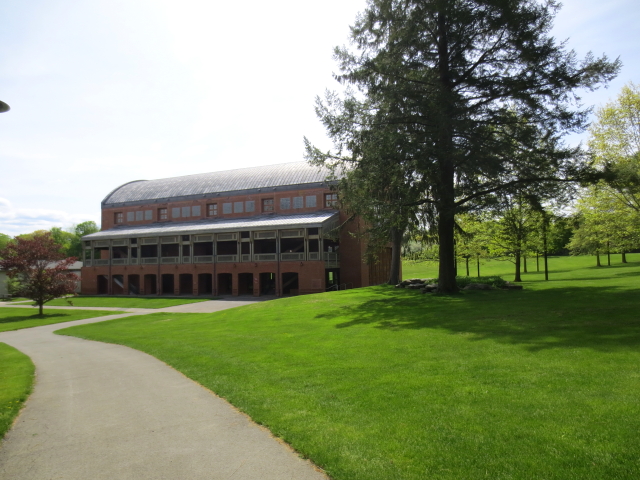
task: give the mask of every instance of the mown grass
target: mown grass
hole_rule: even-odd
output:
[[[113,297],[91,296],[79,296],[66,299],[58,299],[50,301],[45,305],[54,306],[70,306],[69,300],[74,307],[102,307],[125,308],[144,308],[155,309],[201,302],[211,300],[211,298],[168,298],[146,297]]]
[[[15,297],[8,300],[4,300],[7,302],[25,302],[30,300],[24,297]]]
[[[35,368],[29,357],[10,346],[0,342],[0,441],[12,425],[22,406],[31,392],[34,378],[34,374]]]
[[[596,261],[595,256],[570,257],[566,256],[549,256],[548,261],[550,276],[550,280],[557,279],[565,279],[573,278],[571,272],[575,272],[576,278],[580,278],[582,274],[581,269],[590,267],[599,268],[606,268],[606,256],[601,256],[604,267],[596,267]],[[505,280],[513,281],[515,274],[515,266],[510,260],[483,259],[480,263],[480,276],[502,276]],[[402,267],[403,279],[416,278],[438,278],[438,264],[434,262],[422,262],[404,261]],[[521,270],[523,278],[533,281],[544,279],[544,261],[541,256],[536,263],[536,257],[531,257],[527,259],[527,272],[524,272],[523,263]],[[470,277],[477,277],[477,267],[475,259],[470,259],[469,269]],[[612,268],[621,265],[621,254],[611,254]],[[458,262],[458,275],[466,277],[466,267],[463,259]],[[637,254],[627,254],[628,261],[640,258]],[[564,274],[558,277],[556,273]]]
[[[523,291],[473,291],[451,296],[432,295],[384,286],[283,299],[210,314],[155,314],[69,328],[57,333],[128,345],[156,356],[225,398],[322,467],[336,480],[373,479],[640,479],[640,319],[638,315],[638,289],[640,285],[640,255],[633,255],[631,264],[594,268],[589,258],[556,259],[551,281],[543,282],[541,274],[529,274]],[[409,274],[420,278],[430,274]]]
[[[0,332],[16,330],[20,329],[84,319],[116,314],[124,312],[112,311],[80,310],[65,310],[61,309],[47,310],[45,307],[43,316],[40,316],[37,309],[2,307],[0,310]]]

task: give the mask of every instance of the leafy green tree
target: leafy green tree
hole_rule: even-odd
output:
[[[521,194],[507,196],[500,202],[495,221],[491,224],[492,229],[488,245],[492,255],[509,259],[515,266],[514,282],[522,282],[521,273],[522,259],[527,250],[527,244],[535,229],[539,210],[530,204],[525,196]]]
[[[73,236],[71,239],[67,255],[76,257],[84,261],[83,252],[82,237],[89,234],[98,232],[100,230],[94,221],[86,221],[72,227],[72,232]]]
[[[65,256],[70,256],[70,250],[74,235],[71,233],[63,230],[59,227],[52,227],[50,230],[51,235],[55,243],[60,246],[61,253]]]
[[[458,257],[462,258],[465,262],[466,276],[470,276],[470,262],[474,260],[476,264],[477,276],[480,277],[480,269],[481,259],[489,257],[489,252],[488,245],[490,241],[491,233],[488,222],[477,215],[463,214],[456,218],[457,227],[456,244],[456,252]]]
[[[608,169],[612,174],[607,183],[603,183],[602,187],[630,209],[640,212],[640,87],[631,83],[623,87],[617,99],[597,111],[596,120],[591,126],[589,146],[598,164]]]
[[[0,233],[0,250],[4,249],[8,243],[12,240],[10,236],[2,233]]]
[[[619,195],[612,194],[611,190],[598,186],[587,189],[577,203],[579,226],[575,231],[570,243],[569,248],[573,254],[596,254],[596,265],[601,266],[600,255],[606,252],[609,266],[610,264],[610,254],[614,252],[621,253],[623,257],[623,262],[627,262],[624,253],[640,246],[639,234],[640,230],[640,214],[629,207]]]
[[[584,178],[586,164],[575,151],[564,146],[560,138],[566,131],[578,131],[586,127],[587,113],[574,100],[578,88],[593,88],[615,76],[621,64],[588,55],[582,62],[549,35],[559,4],[552,0],[538,2],[531,0],[369,0],[367,8],[356,20],[351,37],[355,52],[345,48],[335,49],[341,72],[337,80],[356,87],[360,96],[374,103],[377,125],[392,126],[403,138],[403,154],[415,163],[410,185],[419,186],[423,196],[416,203],[409,199],[406,204],[423,206],[437,229],[439,240],[439,287],[442,292],[456,292],[454,235],[456,214],[463,213],[471,205],[480,206],[487,196],[549,181],[570,181]],[[336,122],[336,135],[359,141],[357,128]]]
[[[540,257],[546,258],[547,254],[560,254],[566,251],[568,245],[572,237],[574,230],[571,219],[555,215],[544,209],[542,211],[538,211],[534,223],[534,228],[527,240],[526,249],[531,255],[535,256],[536,262],[536,271],[540,272]]]

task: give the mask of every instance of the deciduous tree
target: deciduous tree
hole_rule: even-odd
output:
[[[72,227],[73,236],[69,246],[68,255],[76,257],[82,260],[84,260],[83,254],[82,237],[89,234],[98,232],[100,230],[94,221],[86,221]]]
[[[612,174],[607,182],[602,182],[601,188],[608,190],[610,194],[618,198],[620,202],[636,212],[640,212],[640,87],[631,83],[624,87],[616,99],[597,111],[596,120],[591,126],[589,146],[598,164],[608,169]]]
[[[75,274],[69,272],[68,268],[77,260],[73,257],[65,258],[50,232],[34,234],[27,237],[19,236],[0,251],[0,265],[7,273],[10,278],[17,278],[21,281],[19,294],[33,300],[39,308],[39,314],[43,315],[43,304],[63,295],[69,294],[74,292],[78,278]]]
[[[614,252],[622,254],[623,262],[627,261],[624,254],[640,245],[640,213],[629,207],[620,195],[615,194],[601,183],[584,191],[576,206],[580,226],[575,230],[569,246],[572,254],[596,254],[596,265],[601,266],[600,255],[606,252],[609,266],[611,261],[610,254]]]
[[[11,237],[8,235],[1,233],[0,234],[0,251],[5,248],[7,244],[11,241]]]

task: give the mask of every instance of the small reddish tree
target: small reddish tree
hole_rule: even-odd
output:
[[[6,245],[0,252],[0,265],[6,272],[8,278],[17,278],[20,282],[18,294],[34,301],[39,307],[39,314],[43,315],[43,304],[60,296],[74,293],[78,277],[67,270],[76,261],[75,257],[65,258],[49,232],[43,232],[27,237],[16,237],[14,241]]]

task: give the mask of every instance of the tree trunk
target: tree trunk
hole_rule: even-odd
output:
[[[543,218],[543,251],[544,265],[545,281],[548,281],[548,262],[547,239],[547,221],[546,214]]]
[[[437,150],[439,175],[437,188],[438,204],[437,202],[438,218],[439,256],[439,276],[438,291],[442,293],[456,293],[458,290],[456,282],[454,237],[455,215],[455,194],[454,181],[455,173],[452,119],[454,115],[453,102],[453,83],[450,70],[449,31],[449,25],[447,15],[441,5],[438,9],[436,24],[438,41],[437,50],[438,74],[438,93],[436,97],[436,102],[439,113],[438,127],[439,127]]]
[[[599,256],[599,251],[596,251],[596,255],[597,265],[599,267],[601,266],[600,255]]]
[[[515,275],[514,282],[521,282],[521,255],[519,251],[515,253]]]
[[[539,262],[539,255],[540,254],[536,253],[536,271],[538,272],[540,271]]]
[[[455,263],[454,240],[454,221],[453,208],[450,212],[444,211],[440,212],[438,225],[439,247],[439,270],[438,291],[444,293],[455,293],[458,291],[456,282]]]
[[[43,316],[43,302],[39,301],[38,303],[39,309],[39,315],[42,316]]]
[[[395,285],[400,282],[399,276],[400,272],[401,256],[402,237],[403,237],[402,231],[394,227],[391,230],[391,238],[392,244],[391,261],[390,276],[387,284]]]
[[[626,258],[626,254],[624,251],[621,253],[622,257],[622,263],[628,263]]]
[[[545,249],[544,256],[544,264],[545,280],[548,281],[549,279],[548,260],[548,256],[546,251]]]
[[[527,258],[525,254],[523,257],[523,273],[528,273],[527,266]]]
[[[468,277],[470,276],[469,263],[469,257],[467,256],[465,260],[466,260],[466,276]]]
[[[608,241],[607,244],[607,258],[608,266],[611,266],[610,249],[610,245]]]
[[[477,275],[479,279],[480,277],[480,266],[479,255],[477,255]]]

